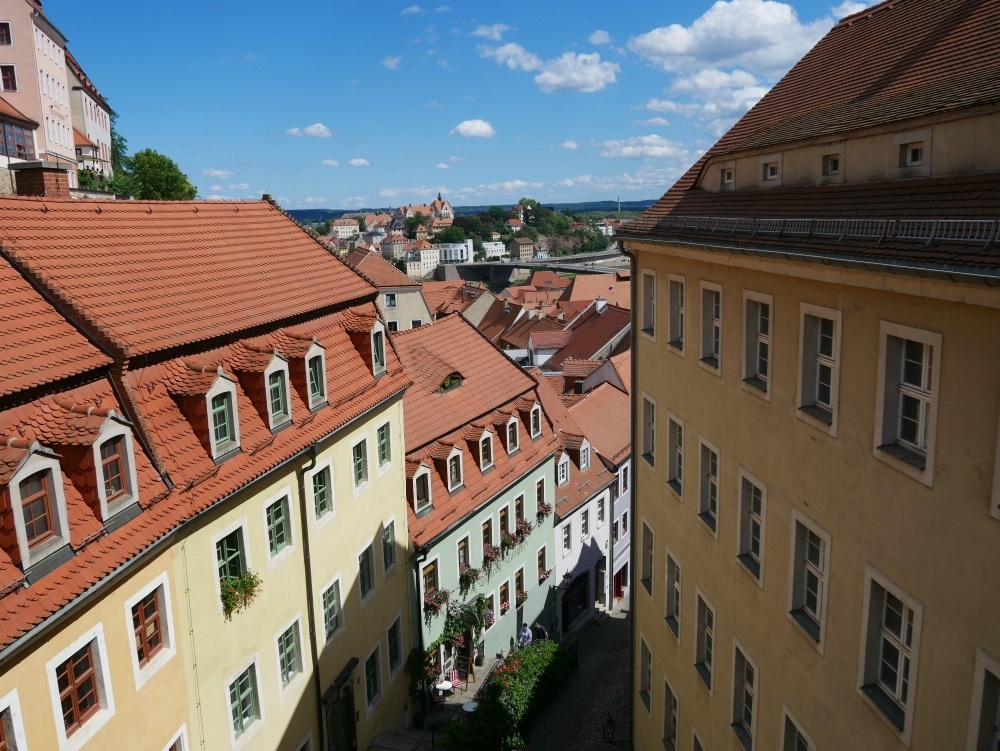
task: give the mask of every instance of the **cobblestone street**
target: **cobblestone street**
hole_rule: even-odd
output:
[[[610,614],[601,611],[597,619],[576,635],[579,642],[579,669],[565,689],[531,727],[528,751],[602,751],[606,749],[627,748],[628,709],[629,635],[631,620],[627,609],[621,608]],[[602,727],[609,713],[615,721],[615,742],[606,742]]]

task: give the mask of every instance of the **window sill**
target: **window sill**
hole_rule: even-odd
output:
[[[878,450],[899,461],[904,462],[922,471],[926,469],[926,456],[906,447],[902,446],[897,443],[878,445]]]
[[[745,553],[738,556],[738,560],[743,566],[759,583],[761,567],[760,562],[754,559],[750,554]]]
[[[815,405],[804,405],[799,407],[799,411],[801,415],[807,416],[813,420],[822,424],[828,427],[832,426],[833,422],[832,412],[820,406]]]
[[[679,356],[685,356],[684,345],[683,340],[675,340],[667,342],[668,349],[669,349]]]
[[[674,480],[669,480],[667,483],[668,488],[677,496],[678,500],[682,500],[682,485],[678,481]]]
[[[651,467],[655,467],[654,459],[653,455],[649,453],[642,453],[642,457]]]
[[[719,358],[715,357],[704,357],[699,360],[699,365],[704,369],[716,375],[721,377],[721,371]]]
[[[640,330],[640,333],[655,343],[655,328],[645,328]]]
[[[745,390],[770,401],[770,393],[768,387],[768,382],[756,376],[752,376],[742,380],[741,385]]]
[[[789,610],[789,615],[818,645],[821,635],[821,626],[809,615],[802,609]]]
[[[694,666],[699,676],[710,691],[712,687],[712,678],[711,671],[702,663],[698,663]]]
[[[651,597],[652,595],[652,582],[651,578],[646,577],[641,579],[640,581],[644,588]]]
[[[311,413],[315,413],[324,407],[328,405],[328,400],[324,397],[320,399],[315,401],[311,400],[309,409]]]
[[[704,523],[713,534],[717,534],[717,527],[716,518],[708,512],[703,512],[698,514],[698,518]]]
[[[867,697],[876,708],[882,712],[890,723],[900,731],[904,731],[905,721],[905,711],[876,684],[861,686],[862,693]]]
[[[733,723],[731,726],[737,738],[745,751],[751,751],[753,747],[753,738],[740,723]]]
[[[241,449],[240,445],[236,443],[231,442],[220,446],[215,446],[215,448],[213,460],[216,465],[219,465],[236,454],[240,453]]]
[[[453,487],[449,487],[448,491],[450,495],[455,495],[459,493],[465,489],[464,483]]]
[[[675,637],[679,638],[679,624],[677,618],[673,616],[668,616],[664,619],[668,627],[673,633]]]
[[[640,690],[639,696],[646,708],[647,712],[651,711],[651,700],[650,693],[644,690]]]

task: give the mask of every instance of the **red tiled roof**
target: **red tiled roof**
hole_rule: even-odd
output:
[[[97,147],[97,144],[93,141],[84,133],[75,127],[73,128],[74,138],[74,145],[78,147],[83,146]]]
[[[464,311],[483,294],[492,294],[484,287],[477,286],[461,281],[447,281],[435,282],[431,281],[422,283],[422,290],[427,304],[430,311],[442,314]]]
[[[600,367],[604,363],[599,360],[589,360],[572,358],[568,358],[563,362],[562,369],[563,376],[577,378],[584,378],[592,373]]]
[[[631,394],[632,374],[632,359],[630,351],[626,351],[619,354],[616,354],[611,357],[611,361],[627,392]],[[626,340],[631,340],[627,336]]]
[[[22,123],[29,124],[37,129],[39,123],[25,115],[0,95],[0,117],[7,119],[12,119],[21,121]]]
[[[39,293],[4,259],[0,258],[0,327],[3,333],[0,337],[0,398],[29,388],[56,381],[109,365],[113,361],[91,343],[49,305]]]
[[[570,285],[571,280],[558,276],[555,272],[547,270],[534,270],[525,285],[541,289],[564,289]]]
[[[569,358],[590,359],[596,355],[618,335],[631,325],[631,314],[629,310],[612,305],[606,305],[602,313],[598,313],[595,306],[571,324],[572,337],[566,345],[545,363],[546,370],[559,370],[563,361]]]
[[[616,466],[626,458],[631,448],[631,400],[629,395],[608,383],[603,383],[592,390],[581,400],[568,408],[570,413],[599,454]]]
[[[497,342],[501,334],[514,323],[521,312],[522,308],[503,299],[495,299],[477,327],[484,337],[493,342]]]
[[[374,289],[346,266],[333,260],[327,250],[268,202],[117,202],[3,197],[0,201],[0,241],[9,255],[56,291],[91,330],[99,331],[124,352],[134,356],[230,334],[372,295]]]
[[[378,287],[420,287],[419,283],[413,281],[398,269],[387,261],[377,252],[355,249],[345,259],[345,264],[353,268]]]
[[[625,309],[630,309],[631,303],[631,285],[629,280],[618,280],[614,274],[582,274],[575,277],[560,299],[566,301],[592,301],[600,297],[604,299],[609,303]]]
[[[531,317],[524,314],[516,323],[500,335],[500,342],[509,348],[518,349],[527,349],[529,335],[533,332],[550,331],[560,331],[564,326],[561,322],[545,317]]]
[[[572,331],[562,330],[554,331],[536,331],[529,334],[529,344],[536,349],[548,349],[564,347],[569,341],[572,335]]]
[[[440,436],[448,434],[467,423],[480,419],[507,403],[530,391],[534,382],[459,315],[449,315],[433,325],[396,333],[392,341],[413,382],[404,399],[407,453],[411,453]],[[463,385],[441,393],[440,388],[445,378],[452,373],[460,373]]]

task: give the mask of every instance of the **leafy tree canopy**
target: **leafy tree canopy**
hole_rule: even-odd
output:
[[[435,233],[434,241],[438,243],[460,243],[465,241],[466,237],[465,231],[461,226],[453,226],[445,228]]]
[[[166,156],[148,148],[136,153],[131,159],[132,171],[140,186],[138,198],[146,200],[191,200],[197,195],[196,188],[173,160]]]

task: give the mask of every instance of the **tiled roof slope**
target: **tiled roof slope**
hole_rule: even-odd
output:
[[[599,454],[616,465],[627,457],[631,447],[631,400],[629,395],[609,383],[603,383],[592,390],[581,400],[569,407],[569,412]]]
[[[25,115],[0,95],[0,117],[17,120],[38,128],[38,123]]]
[[[580,274],[575,277],[560,299],[566,301],[592,301],[600,297],[604,299],[609,303],[625,309],[630,309],[631,303],[631,287],[629,279],[619,280],[615,274]]]
[[[522,311],[522,307],[503,299],[495,299],[482,319],[479,323],[478,328],[483,335],[491,342],[497,342],[503,332],[513,325]]]
[[[525,315],[500,335],[500,342],[508,348],[521,349],[527,348],[529,336],[533,333],[544,331],[556,331],[564,328],[564,323],[545,317],[531,317]]]
[[[419,283],[412,280],[387,261],[378,253],[373,251],[355,249],[344,259],[346,264],[359,272],[378,287],[420,287]]]
[[[422,291],[429,309],[432,313],[444,315],[455,312],[462,312],[468,309],[482,294],[492,294],[484,287],[477,286],[460,281],[423,282]]]
[[[632,360],[630,350],[622,353],[613,355],[611,361],[627,392],[631,394],[632,380]]]
[[[413,382],[404,399],[407,453],[414,451],[434,440],[476,420],[482,419],[500,406],[533,389],[534,382],[459,315],[450,315],[432,325],[397,333],[393,337],[393,343]],[[454,373],[461,374],[462,385],[444,392],[439,389],[445,378]]]
[[[0,367],[0,398],[29,388],[50,383],[111,364],[112,360],[91,343],[50,306],[38,292],[4,258],[0,258]]]
[[[4,198],[0,200],[0,242],[11,257],[58,293],[88,327],[102,332],[129,356],[146,354],[245,330],[374,294],[373,288],[331,254],[269,202],[118,202],[21,198]]]
[[[653,206],[620,230],[625,237],[637,237],[654,230],[659,220],[673,210],[682,193],[694,185],[703,166],[710,158],[743,150],[775,147],[781,144],[899,122],[1000,101],[1000,17],[995,0],[889,0],[841,20]]]
[[[586,359],[592,358],[605,346],[631,324],[631,311],[608,304],[601,313],[596,310],[596,306],[579,317],[571,326],[572,335],[568,343],[544,364],[547,370],[559,370],[563,361],[569,358]]]

